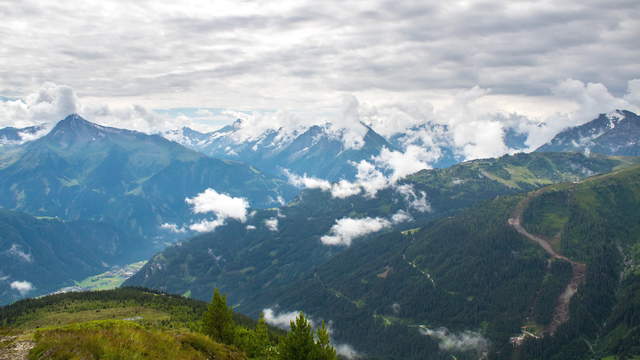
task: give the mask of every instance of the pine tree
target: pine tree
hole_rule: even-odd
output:
[[[324,322],[324,320],[315,335],[318,341],[314,341],[314,332],[310,323],[305,317],[303,313],[300,313],[295,321],[291,321],[291,330],[284,339],[282,339],[278,347],[279,352],[278,359],[285,360],[337,360],[336,350],[331,346],[329,332]]]
[[[307,320],[302,312],[301,312],[295,320],[290,322],[291,330],[284,339],[282,339],[278,347],[279,353],[279,359],[284,360],[309,360],[314,350],[315,346],[311,324]]]
[[[321,327],[317,329],[316,334],[317,341],[316,342],[316,350],[313,358],[319,360],[333,360],[337,359],[336,351],[330,343],[330,335],[328,330],[325,325],[325,321],[322,321]]]
[[[218,289],[216,287],[212,300],[203,316],[203,329],[204,333],[216,341],[226,344],[233,344],[235,335],[235,324],[233,318],[233,310],[227,306],[226,296],[221,295]]]
[[[268,349],[271,344],[269,337],[269,332],[263,315],[261,315],[255,328],[255,336],[256,346],[261,349],[263,349],[262,353],[266,354]]]

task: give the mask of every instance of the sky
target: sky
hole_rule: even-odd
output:
[[[66,111],[78,111],[104,123],[151,132],[186,124],[207,131],[233,121],[241,112],[263,122],[301,121],[344,121],[345,107],[356,106],[357,120],[376,121],[387,133],[399,123],[427,121],[462,124],[460,136],[487,128],[488,137],[496,135],[482,118],[521,119],[527,124],[555,120],[554,129],[587,121],[598,113],[622,106],[636,111],[640,101],[640,49],[637,45],[640,32],[640,3],[636,0],[498,1],[310,1],[306,0],[260,1],[125,1],[113,0],[70,2],[66,1],[0,0],[0,96],[22,102],[17,104],[0,103],[0,126],[28,124],[58,120]],[[537,137],[536,144],[548,138],[549,134]]]

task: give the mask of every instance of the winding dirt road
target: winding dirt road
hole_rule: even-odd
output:
[[[557,253],[550,244],[548,240],[540,236],[529,233],[522,225],[522,215],[531,200],[547,190],[542,189],[531,193],[517,205],[507,222],[519,233],[540,246],[553,258],[559,260],[570,262],[572,269],[572,276],[564,291],[558,297],[551,321],[544,330],[545,334],[553,335],[559,326],[569,320],[569,306],[571,299],[575,294],[579,286],[584,282],[586,270],[586,265],[582,263],[576,262],[564,256]]]

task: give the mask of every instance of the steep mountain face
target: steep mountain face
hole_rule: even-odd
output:
[[[395,149],[395,147],[369,127],[362,125],[364,134],[362,147],[356,148],[346,147],[341,139],[342,133],[331,130],[329,125],[323,126],[314,126],[288,132],[283,129],[269,130],[257,135],[247,136],[242,131],[244,125],[241,119],[233,124],[211,133],[205,134],[187,128],[163,134],[166,138],[216,158],[236,160],[251,164],[263,171],[274,175],[281,174],[283,169],[288,169],[296,173],[317,177],[331,181],[355,178],[356,170],[350,163],[369,159],[379,154],[382,148]]]
[[[40,216],[56,216],[67,220],[86,219],[109,222],[150,241],[161,234],[160,225],[164,223],[188,223],[192,215],[185,198],[194,196],[208,188],[235,196],[246,197],[253,207],[272,206],[278,197],[291,198],[296,190],[284,182],[261,173],[254,168],[240,163],[209,158],[158,136],[131,131],[100,126],[89,122],[76,115],[71,115],[62,121],[46,136],[23,145],[20,149],[0,154],[0,206]],[[140,246],[148,247],[148,242]]]
[[[622,164],[621,160],[598,157],[588,158],[581,154],[534,153],[468,162],[446,169],[425,170],[407,178],[403,183],[379,192],[375,198],[356,196],[333,199],[329,193],[318,190],[305,190],[297,200],[282,208],[258,211],[244,223],[231,222],[212,233],[199,236],[171,247],[158,254],[139,272],[127,281],[126,285],[144,286],[206,299],[212,287],[219,287],[241,311],[256,314],[265,307],[274,305],[273,299],[293,283],[312,275],[315,269],[346,249],[344,246],[328,246],[323,243],[323,237],[331,234],[338,220],[345,218],[378,224],[377,230],[388,231],[393,228],[403,230],[422,226],[432,220],[451,215],[461,209],[497,196],[531,190],[560,181],[574,181],[593,174],[607,172]],[[354,244],[361,243],[366,247],[371,236],[355,236]],[[379,249],[377,256],[384,258],[387,254],[385,249]],[[356,231],[367,224],[356,222]],[[406,215],[403,221],[395,221]]]
[[[73,281],[103,271],[113,265],[127,263],[141,255],[125,250],[132,248],[132,243],[140,242],[140,239],[127,235],[109,224],[87,221],[78,221],[66,222],[53,218],[37,218],[24,214],[4,210],[0,210],[0,282],[0,304],[5,304],[16,300],[24,296],[34,296],[51,292],[61,287],[71,285]]]
[[[540,147],[535,151],[544,152],[554,152],[567,151],[588,153],[593,152],[607,155],[640,156],[640,116],[625,110],[617,110],[607,114],[602,114],[597,118],[587,123],[577,127],[567,129],[558,134],[548,143]]]
[[[33,126],[31,127],[21,128],[7,127],[0,129],[0,146],[7,145],[15,145],[20,144],[26,141],[32,140],[38,134],[46,129],[42,126]]]
[[[553,185],[533,194],[501,197],[456,215],[413,230],[393,232],[354,245],[308,274],[307,278],[253,300],[255,308],[279,306],[280,311],[302,310],[320,319],[333,319],[334,336],[371,356],[387,359],[450,359],[452,355],[459,359],[491,358],[496,359],[545,359],[622,358],[632,358],[639,355],[640,321],[638,317],[640,280],[640,167],[635,167],[573,183]],[[539,244],[517,232],[510,220],[523,200],[526,204],[522,218],[524,228],[549,245],[558,256],[553,257]],[[576,276],[577,292],[571,285]],[[581,270],[576,272],[573,265],[578,263]]]

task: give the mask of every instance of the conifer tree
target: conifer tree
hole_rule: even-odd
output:
[[[317,341],[316,342],[316,354],[314,354],[313,358],[319,360],[332,360],[337,359],[336,349],[330,344],[330,335],[328,330],[325,325],[325,321],[322,321],[321,327],[317,329],[316,334]]]
[[[307,320],[301,311],[295,321],[290,321],[291,329],[285,338],[282,339],[278,347],[279,353],[279,359],[284,360],[309,360],[314,350],[315,346],[311,324]]]
[[[269,332],[263,315],[261,315],[255,328],[255,339],[257,347],[261,349],[268,349],[271,344],[269,337]]]
[[[295,321],[291,321],[291,330],[284,339],[282,339],[278,347],[278,359],[283,360],[337,360],[336,350],[331,346],[329,333],[324,322],[324,320],[315,335],[317,342],[314,338],[314,332],[310,323],[305,317],[303,313],[300,313]]]
[[[216,341],[226,344],[233,344],[235,332],[235,324],[233,318],[233,310],[227,306],[226,296],[220,294],[219,290],[216,287],[212,300],[203,316],[203,327],[204,333]]]

